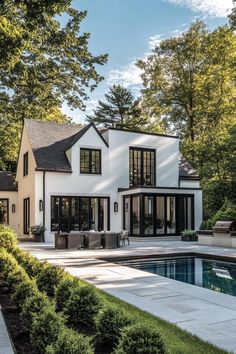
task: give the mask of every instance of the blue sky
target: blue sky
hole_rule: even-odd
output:
[[[136,96],[141,86],[140,74],[134,63],[137,59],[144,58],[151,52],[152,47],[164,38],[179,34],[188,28],[191,22],[198,18],[204,20],[211,30],[218,26],[228,22],[227,14],[232,6],[232,0],[79,0],[73,0],[72,6],[80,10],[87,10],[88,14],[81,26],[81,31],[90,32],[91,36],[89,47],[90,51],[95,55],[107,53],[109,56],[107,64],[103,67],[98,67],[98,72],[106,78],[90,96],[85,114],[78,110],[71,111],[65,104],[63,107],[64,112],[71,116],[78,123],[84,123],[86,113],[91,113],[91,110],[96,107],[98,99],[103,99],[104,94],[113,83],[119,83],[132,90]]]

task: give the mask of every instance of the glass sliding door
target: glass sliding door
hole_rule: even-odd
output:
[[[73,197],[55,196],[51,196],[51,231],[59,231],[68,232],[72,230],[84,230],[82,231],[94,230],[98,231],[105,230],[109,230],[109,197]]]
[[[68,197],[64,197],[60,199],[59,208],[60,217],[59,230],[63,232],[67,232],[69,228],[69,199]]]
[[[154,231],[154,197],[152,196],[145,196],[144,199],[144,231],[145,235],[153,235]]]
[[[90,229],[90,199],[88,198],[82,197],[84,198],[80,198],[80,230],[85,231],[91,230]]]
[[[178,198],[178,219],[179,223],[178,230],[180,234],[183,230],[190,229],[194,229],[194,211],[193,213],[194,207],[194,201],[193,196],[180,195]]]
[[[9,215],[8,199],[0,199],[0,224],[7,225],[9,224],[9,220],[7,219],[9,219],[8,215]]]
[[[79,198],[77,197],[73,197],[71,198],[70,215],[70,230],[73,230],[78,231],[79,229]]]
[[[138,196],[133,196],[132,199],[132,231],[133,235],[140,235],[140,197]]]
[[[163,196],[160,196],[156,197],[156,234],[159,235],[164,235],[165,233],[165,197]]]
[[[167,234],[175,234],[176,232],[176,198],[172,196],[167,196],[166,199],[166,218]]]

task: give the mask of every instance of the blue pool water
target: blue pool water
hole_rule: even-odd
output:
[[[145,259],[125,261],[118,262],[120,264],[158,275],[194,285],[199,286],[226,294],[236,296],[236,264],[223,261],[194,257],[180,257],[161,259]]]

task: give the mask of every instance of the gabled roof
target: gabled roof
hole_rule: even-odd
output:
[[[92,125],[106,145],[108,145],[95,126],[91,123],[82,127],[72,125],[53,123],[55,122],[48,122],[25,119],[25,126],[27,130],[30,142],[34,155],[37,167],[37,170],[42,170],[64,172],[71,172],[71,166],[66,155],[66,151],[72,147]]]
[[[199,179],[199,176],[196,171],[186,159],[180,152],[179,157],[179,175],[180,179]]]
[[[15,177],[13,173],[11,172],[4,171],[0,171],[0,191],[17,191],[17,184],[15,182]]]

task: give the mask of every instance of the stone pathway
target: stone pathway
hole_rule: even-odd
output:
[[[191,243],[176,241],[158,241],[156,242],[132,242],[131,246],[114,250],[85,250],[79,251],[55,250],[52,244],[20,244],[21,247],[28,250],[38,258],[63,267],[70,273],[87,281],[110,294],[168,321],[174,323],[180,327],[223,349],[236,353],[236,297],[231,296],[159,276],[154,274],[108,262],[100,259],[107,257],[116,257],[140,255],[152,255],[188,252],[193,252],[229,256],[236,259],[236,249],[231,249],[203,246],[199,246],[195,243]]]
[[[0,354],[14,354],[14,351],[11,342],[6,326],[1,310],[1,305],[0,307]]]

